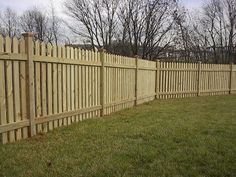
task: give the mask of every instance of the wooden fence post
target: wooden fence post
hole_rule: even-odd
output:
[[[233,80],[233,63],[231,63],[230,66],[230,80],[229,85],[230,83],[229,87],[229,91],[230,89],[229,94],[232,94],[233,90],[232,86],[233,88],[233,82],[232,84]]]
[[[105,74],[105,57],[106,53],[105,55],[106,50],[102,48],[102,49],[99,50],[100,54],[101,67],[100,74],[100,100],[101,110],[100,115],[101,117],[105,115],[105,90],[104,92],[105,86],[105,80],[104,82]]]
[[[156,60],[156,99],[159,99],[159,87],[160,81],[159,77],[160,71],[160,60]]]
[[[136,66],[135,71],[135,106],[139,105],[138,104],[138,61],[139,59],[138,58],[140,57],[136,56],[135,55],[136,63],[135,61]]]
[[[33,34],[31,33],[24,33],[23,36],[24,36],[25,44],[25,49],[27,57],[27,66],[26,71],[27,75],[27,114],[29,118],[30,126],[30,135],[31,137],[35,135],[36,135],[35,118],[35,98],[34,91],[35,91],[34,84],[34,69],[33,54]]]
[[[199,61],[198,64],[198,74],[197,87],[197,96],[201,96],[201,89],[200,85],[201,81],[201,61]]]

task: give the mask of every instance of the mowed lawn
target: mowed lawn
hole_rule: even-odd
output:
[[[45,135],[41,135],[31,139],[12,144],[0,145],[0,176],[14,176],[31,177],[43,176],[100,177],[110,176],[119,177],[165,177],[209,177],[236,177],[236,96],[214,96],[212,97],[191,98],[184,99],[155,101],[147,104],[141,105],[135,108],[119,112],[107,117],[96,119],[92,119],[67,127],[60,128]]]

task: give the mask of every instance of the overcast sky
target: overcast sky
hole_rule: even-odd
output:
[[[7,7],[9,7],[15,10],[19,13],[20,13],[29,8],[33,6],[36,6],[44,9],[45,8],[50,4],[50,0],[0,0],[0,10],[2,10],[6,8]],[[181,0],[179,1],[187,7],[187,8],[191,8],[191,9],[195,8],[199,8],[201,5],[203,1],[204,0]],[[56,9],[59,14],[63,14],[62,4],[67,0],[53,0],[56,7]]]
[[[50,7],[51,1],[53,1],[53,3],[55,7],[56,13],[57,11],[58,16],[65,20],[66,20],[67,16],[65,16],[64,11],[62,7],[63,6],[63,2],[66,2],[67,0],[0,0],[0,12],[7,8],[8,7],[14,10],[19,14],[20,14],[24,11],[35,6],[43,10],[48,10],[50,9],[46,7]],[[204,1],[205,0],[179,0],[181,4],[191,10],[197,9],[201,6]],[[67,37],[70,32],[69,31],[66,27],[64,30],[67,31]],[[71,39],[80,41],[80,39],[77,39],[75,35],[74,37]],[[73,36],[72,33],[71,36]]]
[[[203,4],[204,0],[180,0],[181,4],[185,5],[187,8],[198,8]]]
[[[0,10],[4,10],[7,7],[9,7],[15,10],[19,13],[21,13],[25,10],[35,6],[40,8],[45,9],[51,4],[50,1],[53,1],[56,8],[56,11],[60,14],[64,13],[63,12],[62,5],[65,0],[0,0]]]

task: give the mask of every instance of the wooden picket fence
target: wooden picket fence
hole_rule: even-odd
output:
[[[194,63],[171,63],[156,61],[149,61],[136,58],[132,58],[109,54],[102,50],[98,52],[94,52],[66,46],[59,46],[32,41],[32,34],[26,33],[22,39],[4,37],[0,36],[0,141],[3,143],[13,142],[33,136],[42,132],[47,132],[59,127],[69,125],[76,122],[95,117],[100,117],[111,113],[156,99],[181,98],[198,96],[231,94],[236,92],[236,65],[221,65]]]

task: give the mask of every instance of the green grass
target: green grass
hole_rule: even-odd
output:
[[[215,97],[208,97],[174,100],[155,101],[132,109],[123,111],[104,118],[89,120],[67,127],[58,129],[45,135],[38,136],[32,139],[25,140],[18,143],[4,145],[0,145],[0,176],[20,176],[24,177],[33,176],[67,176],[88,177],[92,176],[97,177],[111,176],[118,177],[123,176],[128,177],[146,177],[150,176],[157,177],[165,176],[174,177],[202,177],[206,176],[215,177],[236,177],[236,96],[217,96]]]

